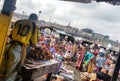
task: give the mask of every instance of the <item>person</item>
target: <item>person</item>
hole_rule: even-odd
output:
[[[97,79],[105,81],[110,81],[112,77],[114,70],[116,62],[112,60],[111,60],[110,64],[110,68],[109,69],[105,67],[103,67],[101,71],[97,71],[96,74]],[[119,73],[118,75],[120,75],[120,70]]]
[[[56,39],[55,39],[54,35],[51,35],[51,39],[50,46],[52,46],[56,43]]]
[[[82,62],[84,57],[85,51],[83,46],[79,48],[78,52],[79,56],[77,56],[76,67],[77,69],[81,70],[82,68]]]
[[[98,68],[100,72],[103,66],[106,61],[105,54],[101,52],[97,58],[96,59],[96,65]]]
[[[62,52],[62,50],[58,50],[56,57],[56,58],[59,62],[63,61]]]
[[[76,40],[72,48],[72,61],[75,62],[76,62],[76,55],[78,47],[78,42]]]
[[[94,73],[96,71],[95,60],[95,56],[91,58],[88,64],[88,67],[87,72],[90,73]]]
[[[36,25],[37,20],[38,22],[38,17],[35,13],[31,13],[33,14],[30,14],[29,19],[21,20],[16,21],[12,30],[11,34],[12,42],[6,46],[5,53],[4,51],[4,56],[2,60],[2,63],[0,67],[0,74],[3,75],[2,80],[0,81],[15,81],[17,74],[20,68],[24,62],[26,56],[26,52],[28,45],[34,46],[34,44],[36,44],[38,39],[37,34],[38,36],[38,27]]]
[[[51,45],[50,50],[50,51],[54,57],[56,51],[54,45]]]
[[[84,62],[83,66],[83,70],[86,71],[87,71],[88,67],[88,65],[90,61],[94,56],[93,53],[92,54],[90,50],[89,50],[85,53],[83,61]]]

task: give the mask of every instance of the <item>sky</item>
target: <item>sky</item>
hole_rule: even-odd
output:
[[[15,12],[21,13],[25,12],[25,14],[29,15],[30,13],[34,13],[38,14],[40,20],[50,21],[50,18],[53,23],[55,23],[53,22],[63,25],[68,25],[69,21],[71,26],[81,29],[86,28],[90,28],[94,30],[94,32],[99,33],[105,35],[109,35],[111,39],[115,40],[119,40],[120,43],[120,14],[120,6],[114,6],[110,4],[102,2],[96,3],[98,2],[93,2],[89,4],[80,3],[68,2],[61,1],[55,0],[17,0],[16,6],[17,8]],[[39,14],[39,12],[40,11],[43,13]]]

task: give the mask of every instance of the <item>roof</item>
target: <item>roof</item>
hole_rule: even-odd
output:
[[[106,2],[113,5],[120,5],[120,0],[60,0],[63,1],[67,1],[76,2],[83,3],[87,4],[93,2],[93,1],[100,2]]]
[[[65,32],[57,29],[55,29],[55,31],[61,34],[67,34]]]
[[[55,31],[59,33],[65,35],[70,36],[72,35],[68,34],[64,31],[58,29],[54,29]]]
[[[56,27],[52,26],[40,26],[40,29],[48,28],[52,30],[57,29]]]

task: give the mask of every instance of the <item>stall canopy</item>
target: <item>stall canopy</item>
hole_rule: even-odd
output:
[[[70,36],[70,35],[63,31],[56,29],[55,30],[56,32],[60,34],[66,35]]]
[[[55,31],[61,34],[67,34],[65,32],[57,29],[55,29]]]

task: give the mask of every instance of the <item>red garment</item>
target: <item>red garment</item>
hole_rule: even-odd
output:
[[[96,56],[99,54],[97,53],[99,52],[95,51],[92,53]]]
[[[82,61],[84,57],[85,52],[84,51],[80,51],[80,55],[77,60],[76,65],[79,69],[80,68],[82,63]]]
[[[40,37],[42,38],[39,38],[39,41],[44,41],[44,37]]]

